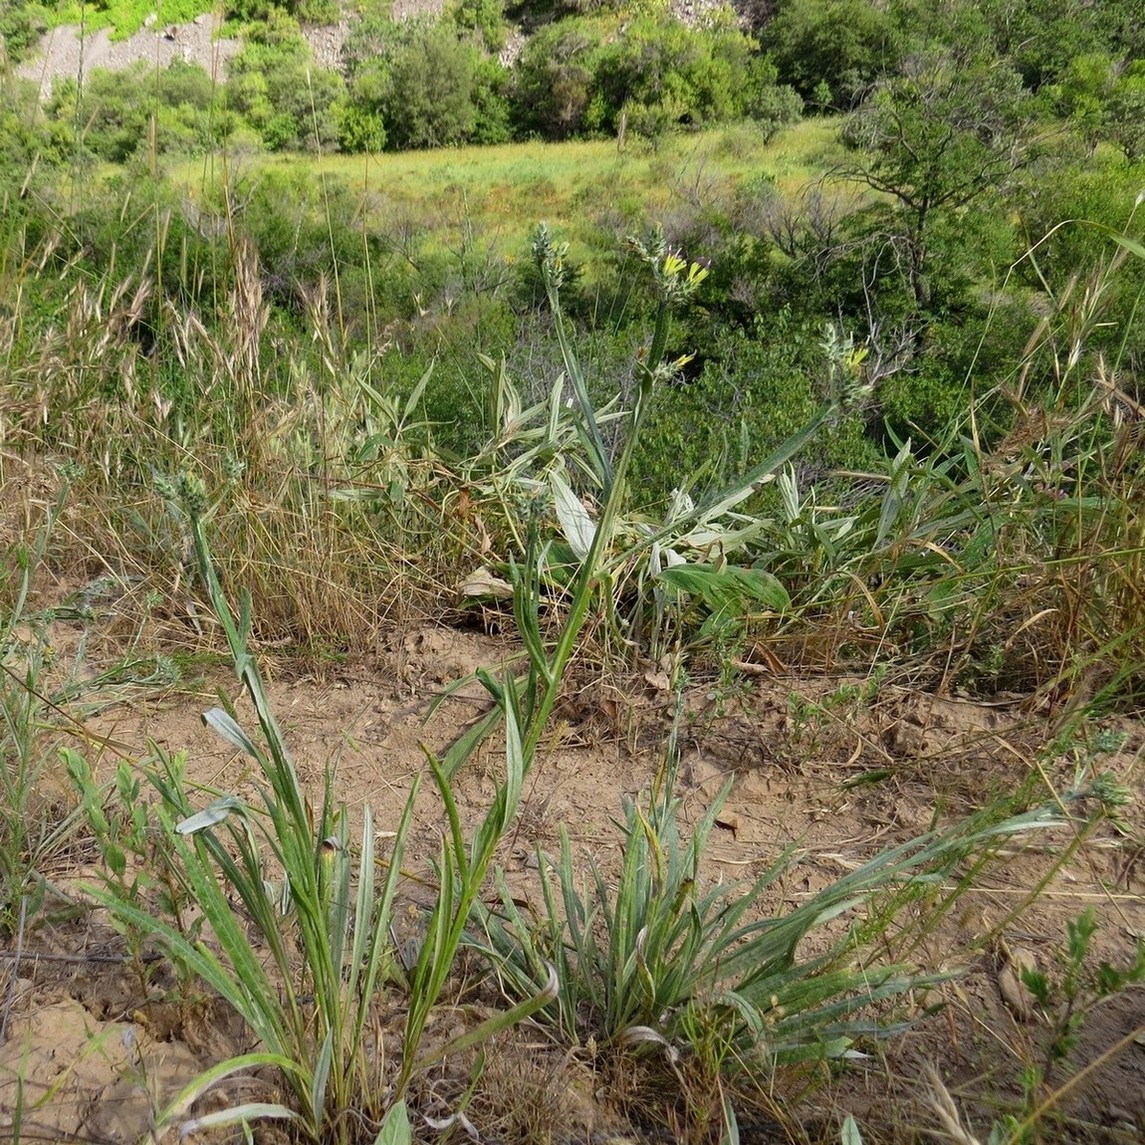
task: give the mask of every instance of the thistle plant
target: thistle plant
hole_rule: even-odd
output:
[[[537,229],[533,247],[575,402],[577,437],[583,448],[583,470],[589,474],[598,497],[595,514],[567,481],[563,464],[547,464],[539,479],[529,477],[523,464],[514,468],[515,481],[533,494],[522,553],[510,558],[514,614],[526,659],[525,672],[496,681],[481,677],[497,705],[441,758],[442,775],[447,781],[501,721],[511,715],[520,730],[524,772],[528,774],[594,602],[607,623],[616,624],[614,585],[639,566],[658,576],[672,545],[695,550],[728,540],[740,543],[747,532],[721,520],[787,463],[832,417],[862,396],[861,356],[846,340],[836,339],[832,351],[845,382],[831,385],[829,396],[807,424],[728,488],[696,504],[684,494],[677,498],[666,521],[657,526],[625,519],[626,478],[644,417],[657,385],[673,375],[681,364],[664,361],[673,309],[694,296],[709,272],[697,263],[687,264],[658,234],[648,241],[632,239],[629,246],[649,269],[658,302],[648,351],[638,363],[638,385],[615,463],[605,446],[599,418],[562,311],[560,293],[565,277],[567,244],[557,243],[544,224]],[[542,539],[538,498],[545,492],[575,562],[565,590],[565,608],[551,648],[542,634],[540,611],[548,584],[552,541]],[[736,576],[697,562],[689,565],[677,556],[662,582],[680,587],[699,582],[720,593]],[[526,457],[541,464],[572,447],[574,441],[564,435],[557,450],[558,390],[554,387],[546,448],[533,445]],[[764,573],[736,581],[737,599],[748,593],[771,604],[785,600],[782,588]],[[725,612],[726,590],[716,611]],[[637,605],[637,621],[645,607],[643,599]]]
[[[524,774],[530,770],[591,608],[597,601],[606,615],[612,614],[612,599],[606,588],[622,561],[614,550],[618,522],[626,497],[625,478],[648,404],[656,384],[665,376],[663,353],[667,342],[671,306],[695,293],[707,272],[696,264],[688,266],[661,243],[645,253],[658,287],[659,301],[650,351],[639,365],[639,383],[632,409],[627,414],[623,447],[615,464],[608,454],[583,373],[559,304],[568,244],[556,244],[544,224],[537,229],[533,249],[549,299],[554,324],[578,410],[576,427],[601,499],[595,518],[585,507],[558,468],[549,469],[543,483],[551,497],[553,509],[576,560],[561,626],[551,649],[545,645],[540,617],[551,545],[541,540],[538,516],[531,513],[523,553],[511,560],[510,570],[514,588],[514,616],[527,658],[527,669],[520,679],[509,674],[499,682],[486,675],[480,677],[496,701],[495,709],[447,752],[442,761],[443,777],[448,780],[502,720],[512,719],[520,730]]]
[[[645,805],[626,804],[621,828],[624,862],[614,885],[591,856],[583,887],[567,833],[562,831],[559,858],[538,853],[544,908],[539,916],[525,915],[497,871],[502,900],[496,909],[474,900],[473,922],[511,997],[536,998],[539,984],[556,978],[557,992],[541,1011],[562,1041],[624,1049],[657,1046],[673,1063],[698,1039],[722,1046],[721,1060],[756,1076],[780,1063],[845,1056],[859,1037],[887,1035],[895,1030],[871,1017],[871,1006],[937,981],[906,966],[877,964],[862,925],[854,920],[821,956],[803,960],[798,946],[811,931],[858,912],[871,898],[934,889],[963,857],[988,850],[996,841],[1053,822],[1054,810],[1040,810],[999,823],[973,821],[911,841],[881,854],[787,913],[772,916],[762,907],[767,892],[797,861],[791,851],[781,853],[752,884],[704,887],[701,857],[731,786],[725,786],[687,839],[680,830],[674,731],[665,766]],[[737,484],[696,504],[681,497],[665,525],[638,530],[627,548],[617,543],[628,461],[654,386],[672,371],[662,362],[671,308],[700,285],[704,269],[687,266],[661,242],[632,245],[649,266],[659,294],[656,324],[619,458],[614,467],[604,449],[583,376],[561,315],[559,295],[565,251],[542,228],[535,246],[581,422],[581,440],[602,496],[595,518],[560,475],[548,479],[554,514],[578,562],[568,590],[567,609],[551,651],[543,639],[539,617],[548,546],[541,541],[537,514],[531,517],[523,560],[512,564],[515,617],[527,658],[523,674],[485,683],[499,704],[447,757],[450,775],[502,717],[521,728],[525,768],[530,767],[593,599],[638,558],[658,559],[671,546],[704,531],[719,537],[720,520],[777,473],[822,426],[865,395],[861,351],[837,335],[825,347],[833,365],[829,396],[808,424],[750,470]],[[774,577],[677,560],[657,574],[660,585],[698,594],[709,609],[712,628],[728,623],[747,597],[781,608],[787,597]],[[873,524],[880,541],[889,533],[904,491],[900,481],[894,483]],[[734,1133],[734,1111],[725,1103],[725,1128]],[[704,1028],[719,1036],[697,1039]]]
[[[764,482],[768,482],[839,411],[862,397],[861,355],[843,339],[834,350],[844,382],[836,385],[807,425],[749,470],[734,486],[698,503],[681,496],[666,521],[659,525],[626,519],[626,478],[645,415],[657,386],[675,374],[682,363],[665,361],[673,310],[696,295],[708,273],[703,266],[683,260],[658,233],[650,240],[630,239],[629,246],[649,270],[657,302],[649,349],[637,365],[638,382],[631,410],[627,410],[620,454],[614,462],[607,450],[581,365],[563,314],[560,294],[565,276],[567,244],[556,242],[545,225],[539,226],[533,245],[576,408],[575,424],[584,453],[583,464],[598,499],[595,514],[571,486],[561,465],[549,465],[530,488],[545,491],[576,564],[565,590],[566,607],[552,647],[545,646],[540,618],[553,542],[543,540],[535,502],[521,555],[510,559],[516,626],[526,652],[527,668],[521,677],[508,676],[493,690],[498,706],[444,757],[445,775],[451,775],[511,708],[521,730],[525,771],[529,771],[593,603],[607,623],[615,624],[615,585],[638,567],[659,574],[663,555],[673,544],[694,550],[724,539],[737,540],[736,528],[721,520]],[[720,574],[700,562],[671,571],[667,579],[678,582],[689,573],[707,583]],[[783,598],[782,590],[765,576],[748,580],[771,603]],[[555,444],[556,392],[554,388],[549,442]],[[516,480],[524,485],[527,473],[518,467]],[[637,620],[646,603],[639,601]],[[530,455],[540,461],[544,451]]]

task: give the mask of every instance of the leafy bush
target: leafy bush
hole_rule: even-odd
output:
[[[18,80],[11,72],[0,76],[0,183],[21,187],[38,165],[49,167],[74,152],[73,124],[45,123],[39,104],[39,93],[35,84]]]
[[[286,13],[300,22],[311,24],[337,23],[342,13],[337,0],[226,0],[225,11],[228,17],[244,22],[263,22],[274,20],[279,13]]]
[[[732,25],[720,22],[691,27],[676,19],[641,16],[628,22],[619,36],[603,48],[599,64],[599,83],[606,109],[599,126],[615,131],[620,114],[627,113],[629,126],[641,134],[656,135],[664,126],[699,125],[735,117],[742,109],[752,42]]]
[[[763,118],[776,117],[787,123],[794,112],[791,98],[770,102],[762,89],[773,85],[774,74],[764,62],[752,59],[753,44],[733,23],[718,19],[694,27],[670,16],[637,14],[615,34],[606,23],[586,18],[570,19],[543,27],[529,40],[515,66],[514,108],[519,129],[557,139],[580,133],[633,131],[651,137],[680,125],[697,126],[750,114],[754,99]]]
[[[36,45],[48,25],[47,11],[36,3],[23,3],[18,0],[0,0],[0,63],[4,54],[9,62],[15,64],[24,59]]]
[[[1001,5],[984,7],[984,15],[994,26],[999,47],[1010,54],[1027,87],[1036,90],[1060,80],[1076,58],[1109,49],[1124,29],[1118,26],[1126,14],[1126,0],[1111,0],[1092,9],[1082,0],[1035,0],[1006,14]]]
[[[320,181],[302,166],[267,170],[247,191],[242,231],[257,244],[263,285],[267,293],[284,311],[297,313],[301,305],[300,289],[314,289],[320,281],[332,282],[337,266],[344,263],[348,268],[362,258],[362,237],[356,219],[358,203],[348,187],[339,180]]]
[[[350,153],[370,153],[383,151],[387,138],[385,125],[380,111],[366,106],[351,94],[340,99],[331,105],[331,113],[337,134],[340,151]]]
[[[648,414],[648,429],[633,461],[636,483],[648,505],[665,501],[678,486],[695,494],[725,486],[749,468],[753,458],[770,453],[808,421],[820,403],[827,365],[821,349],[822,329],[811,331],[777,316],[770,320],[759,319],[750,331],[727,331],[718,337],[699,376],[690,381],[679,379],[659,390]],[[862,469],[878,460],[878,451],[862,440],[861,421],[849,418],[802,451],[800,466],[805,480],[821,479],[833,468]],[[774,488],[761,494],[765,503],[773,500]],[[747,507],[758,512],[762,502],[753,499]]]
[[[458,29],[465,33],[476,34],[485,50],[491,53],[498,53],[504,45],[506,29],[504,14],[504,6],[502,0],[453,0],[450,14]]]
[[[265,24],[256,26],[241,52],[230,62],[226,90],[227,105],[238,112],[258,131],[267,147],[273,150],[327,150],[334,146],[338,138],[337,124],[333,108],[345,89],[341,76],[316,65],[309,47],[292,19],[280,13]]]
[[[598,93],[597,72],[603,36],[601,27],[591,20],[573,19],[546,26],[529,39],[515,65],[512,101],[514,120],[520,132],[534,132],[548,139],[563,139],[579,133],[587,126],[597,127],[601,120],[600,109],[589,110]]]
[[[762,127],[764,143],[769,143],[784,128],[796,123],[802,117],[804,104],[802,97],[791,86],[765,83],[753,87],[744,106],[744,112]]]
[[[375,17],[364,21],[353,34],[346,53],[350,70],[348,106],[353,108],[358,122],[379,122],[384,128],[386,145],[398,149],[417,149],[455,145],[480,135],[493,141],[503,136],[506,116],[497,65],[485,62],[480,51],[470,40],[459,38],[456,27],[445,21],[416,20],[393,22]],[[343,134],[344,146],[356,142]]]
[[[848,110],[853,100],[875,79],[895,70],[902,49],[900,34],[888,8],[860,0],[784,0],[776,16],[761,31],[761,43],[777,64],[780,80],[793,86],[805,100],[819,99],[818,88],[825,87],[829,101],[838,109]]]
[[[512,72],[506,68],[495,58],[479,57],[475,64],[472,97],[475,113],[470,139],[474,144],[488,147],[508,142],[513,138],[511,96],[512,84]]]
[[[381,101],[381,111],[392,145],[401,148],[439,147],[460,143],[470,136],[475,125],[474,88],[477,52],[471,45],[460,41],[446,25],[438,23],[407,22],[396,26],[387,50],[388,84]]]
[[[147,66],[140,63],[121,74],[97,68],[89,75],[82,90],[75,80],[68,78],[55,85],[47,107],[47,114],[60,123],[82,123],[82,145],[94,155],[109,162],[122,163],[147,145],[151,120],[156,107],[152,87],[149,83]]]
[[[1145,61],[1137,60],[1127,65],[1114,84],[1109,100],[1107,136],[1123,153],[1130,164],[1145,158]]]

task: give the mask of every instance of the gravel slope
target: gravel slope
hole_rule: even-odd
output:
[[[54,29],[43,37],[38,54],[17,67],[17,74],[39,84],[42,96],[48,96],[55,80],[65,77],[75,78],[96,68],[121,70],[139,61],[162,67],[178,59],[198,63],[221,80],[225,77],[226,62],[240,50],[241,42],[234,39],[215,39],[217,23],[213,15],[200,15],[192,23],[146,28],[127,39],[113,42],[107,29],[100,29],[81,38],[79,26],[70,25]]]

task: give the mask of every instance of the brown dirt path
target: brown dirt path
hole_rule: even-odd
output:
[[[878,694],[850,707],[837,702],[846,680],[792,678],[745,681],[731,697],[701,683],[689,697],[679,782],[687,819],[695,822],[730,777],[733,791],[706,856],[708,880],[728,882],[755,876],[786,846],[795,847],[799,861],[770,891],[764,909],[780,913],[883,849],[974,809],[1028,768],[1060,791],[1067,785],[1077,760],[1038,756],[1052,729],[1014,705],[982,705],[883,685]],[[1123,965],[1135,935],[1145,934],[1145,874],[1140,799],[1119,828],[1104,827],[1056,871],[1036,905],[1004,929],[1006,948],[984,940],[1071,843],[1070,827],[1009,848],[911,956],[929,969],[959,969],[966,973],[938,991],[947,1009],[892,1045],[886,1057],[857,1064],[799,1103],[777,1094],[788,1124],[811,1140],[836,1140],[841,1113],[858,1116],[866,1141],[914,1141],[917,1127],[936,1124],[922,1076],[934,1063],[986,1138],[990,1130],[980,1100],[1015,1099],[1018,1070],[1040,1053],[1048,1031],[1043,1015],[1016,1013],[1002,983],[1006,949],[1019,950],[1052,975],[1060,970],[1066,922],[1092,903],[1102,919],[1095,955]],[[11,1024],[0,1052],[0,1117],[32,1065],[43,1104],[33,1112],[45,1133],[84,1133],[89,1140],[127,1141],[197,1068],[245,1047],[224,1016],[198,1005],[190,1011],[165,999],[161,974],[144,991],[126,964],[100,960],[120,947],[97,911],[40,926],[27,943],[74,959],[26,963],[8,973]],[[430,701],[479,665],[497,670],[513,647],[477,632],[417,624],[384,640],[370,654],[301,678],[269,662],[272,698],[301,772],[319,798],[324,767],[336,761],[338,793],[353,813],[369,802],[382,832],[394,825],[427,747],[444,748],[489,702],[479,687],[464,688],[424,724]],[[517,824],[498,857],[521,904],[536,902],[536,848],[554,854],[564,824],[578,854],[591,853],[606,872],[617,868],[623,853],[615,823],[623,799],[645,792],[662,758],[671,700],[651,676],[621,685],[584,669],[558,710]],[[90,731],[147,753],[149,742],[189,752],[189,775],[213,787],[254,795],[249,763],[201,725],[200,714],[225,690],[248,725],[252,715],[229,672],[216,664],[173,690],[106,707],[88,720]],[[1084,1141],[1119,1141],[1126,1125],[1145,1135],[1145,1049],[1132,1045],[1089,1075],[1072,1096],[1071,1111],[1094,1127]],[[1145,996],[1131,989],[1091,1014],[1074,1065],[1091,1063],[1145,1018]],[[459,775],[454,789],[465,820],[473,824],[488,803],[501,762],[494,744]],[[431,784],[423,783],[406,863],[426,870],[436,853],[444,819]],[[1139,797],[1145,760],[1145,728],[1127,722],[1125,743],[1102,766]],[[509,1114],[484,1090],[477,1105],[493,1123]],[[75,886],[92,857],[78,854],[60,883]],[[60,621],[52,644],[74,646],[77,634]],[[595,1114],[577,1107],[581,1125],[604,1118],[598,1099]],[[900,921],[906,930],[927,920],[907,909]]]

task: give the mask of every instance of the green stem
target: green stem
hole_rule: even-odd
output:
[[[617,478],[610,464],[608,452],[599,429],[580,364],[567,335],[556,289],[550,286],[548,292],[555,330],[567,371],[580,409],[584,432],[587,436],[587,445],[592,456],[593,465],[599,479],[606,498],[610,495]]]
[[[545,686],[540,703],[530,717],[528,733],[524,742],[524,757],[526,769],[530,766],[556,701],[564,673],[573,655],[594,594],[600,583],[600,573],[606,563],[602,556],[610,549],[616,519],[619,513],[625,490],[625,476],[631,460],[655,379],[654,370],[643,367],[629,431],[588,552],[582,562],[570,610],[553,655],[547,666]]]
[[[647,359],[648,370],[654,371],[661,365],[666,351],[670,314],[667,299],[661,299],[658,308],[654,328],[653,336]]]

